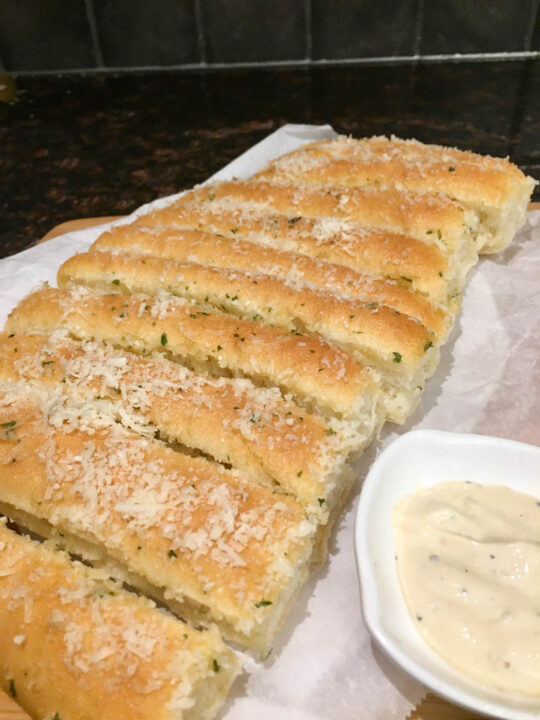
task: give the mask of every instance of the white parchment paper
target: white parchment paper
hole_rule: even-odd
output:
[[[540,303],[540,211],[530,212],[527,223],[510,248],[500,254],[482,259],[469,279],[461,313],[445,348],[436,374],[427,385],[421,405],[403,428],[387,424],[380,441],[368,450],[357,464],[358,481],[330,545],[329,561],[305,585],[268,661],[263,666],[248,658],[246,665],[247,672],[236,684],[220,718],[231,720],[404,720],[426,690],[396,668],[372,644],[362,618],[353,547],[353,518],[361,481],[376,454],[396,436],[413,428],[429,428],[496,435],[540,445],[540,340],[538,330]],[[108,224],[62,236],[0,261],[0,321],[2,325],[10,309],[26,294],[44,281],[54,284],[59,264],[75,253],[86,250]],[[246,178],[277,156],[313,140],[332,138],[335,134],[330,126],[287,125],[270,135],[216,174],[212,179]],[[142,206],[135,215],[170,202],[176,195]]]

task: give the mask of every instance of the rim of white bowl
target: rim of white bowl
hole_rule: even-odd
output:
[[[535,708],[525,704],[521,707],[501,701],[491,700],[481,697],[482,686],[478,683],[479,695],[461,688],[441,678],[413,659],[393,641],[381,623],[378,611],[379,588],[368,552],[361,549],[368,547],[368,525],[367,518],[374,493],[378,490],[378,475],[384,467],[395,455],[399,455],[403,446],[420,439],[424,441],[458,445],[468,444],[504,447],[520,452],[528,451],[540,455],[540,447],[512,440],[485,435],[423,429],[406,432],[397,438],[381,452],[372,465],[363,483],[357,507],[354,528],[354,546],[357,568],[360,579],[362,608],[365,622],[371,635],[384,652],[404,671],[431,690],[454,703],[467,709],[504,720],[531,720],[540,716],[540,698]],[[425,647],[434,652],[424,641]],[[401,596],[402,601],[406,607],[405,598]]]

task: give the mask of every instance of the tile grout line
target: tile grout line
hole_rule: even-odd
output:
[[[306,53],[306,68],[308,79],[306,91],[306,112],[307,122],[311,122],[313,118],[313,78],[310,70],[313,57],[313,0],[305,0],[304,9],[305,13]]]
[[[509,151],[508,155],[514,155],[520,141],[520,133],[523,123],[527,106],[526,102],[527,94],[531,81],[531,63],[526,63],[521,69],[519,81],[517,89],[514,110],[512,114],[510,125]]]
[[[531,46],[533,38],[534,32],[535,27],[538,16],[539,0],[532,0],[531,5],[531,11],[527,31],[525,35],[524,44],[524,51],[530,51]]]
[[[200,65],[204,67],[208,64],[207,55],[206,41],[204,29],[204,20],[201,2],[203,0],[194,0],[195,21],[196,27],[198,52],[199,50]]]
[[[93,0],[84,0],[86,9],[86,13],[90,31],[95,59],[98,68],[104,68],[104,60],[96,22],[95,12],[93,4]]]
[[[9,74],[21,77],[26,76],[93,74],[98,74],[167,71],[204,71],[223,70],[290,69],[309,67],[317,68],[334,67],[348,67],[359,65],[404,64],[416,62],[426,63],[451,61],[455,63],[473,61],[509,61],[529,59],[540,59],[540,51],[514,51],[510,52],[453,54],[391,56],[353,58],[330,60],[326,59],[308,60],[296,60],[226,63],[211,63],[203,62],[172,65],[122,66],[110,66],[99,68],[79,68],[67,69],[63,68],[40,70],[9,71]]]
[[[423,0],[417,0],[415,23],[415,34],[413,44],[413,55],[416,57],[420,57],[421,43],[422,43],[423,33],[424,5]]]
[[[421,56],[421,45],[423,34],[424,9],[423,0],[416,0],[415,7],[414,30],[413,45],[412,49],[414,58],[414,70],[410,74],[408,84],[407,111],[409,111],[415,95],[417,80],[417,74],[416,69],[419,63]]]
[[[313,40],[312,31],[312,0],[304,0],[305,26],[305,57],[308,62],[312,60],[312,38]]]

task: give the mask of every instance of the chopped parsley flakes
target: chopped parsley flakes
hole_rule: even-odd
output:
[[[13,420],[12,420],[0,424],[0,428],[4,429],[6,438],[11,436],[13,433],[17,424],[17,421]]]

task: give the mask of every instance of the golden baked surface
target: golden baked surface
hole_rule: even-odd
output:
[[[508,244],[523,221],[530,196],[536,182],[525,175],[507,159],[491,157],[435,145],[425,145],[417,141],[380,137],[358,140],[342,136],[333,140],[310,144],[279,158],[256,176],[261,180],[276,183],[294,183],[317,187],[332,185],[345,188],[369,187],[392,188],[426,194],[440,193],[457,201],[477,215],[478,249],[484,252],[498,251]]]
[[[152,603],[125,591],[117,584],[110,582],[105,574],[75,563],[54,548],[38,544],[18,535],[0,521],[0,629],[2,640],[0,671],[3,686],[33,718],[58,717],[79,720],[96,717],[106,720],[175,720],[180,717],[208,717],[223,699],[240,668],[237,660],[215,631],[200,632],[155,609]]]
[[[58,328],[66,329],[75,338],[101,338],[128,351],[140,353],[159,352],[184,364],[202,368],[209,373],[251,377],[260,384],[277,387],[299,399],[323,408],[330,414],[342,414],[348,417],[361,413],[364,399],[373,397],[375,386],[366,371],[352,355],[319,336],[299,335],[251,320],[243,320],[209,308],[205,309],[169,295],[151,296],[139,294],[102,294],[85,291],[47,288],[28,295],[12,312],[6,324],[6,331],[33,331],[49,333]]]
[[[97,546],[135,575],[140,575],[154,587],[166,589],[175,602],[190,602],[219,623],[225,635],[242,637],[248,645],[258,644],[250,636],[279,602],[281,593],[289,586],[296,565],[308,558],[314,529],[300,505],[291,498],[254,483],[245,476],[205,459],[188,456],[123,429],[96,406],[59,403],[47,395],[38,397],[24,384],[4,385],[0,405],[0,428],[5,428],[0,449],[0,501],[20,509]]]
[[[0,333],[0,381],[22,383],[38,392],[49,391],[57,404],[76,403],[96,414],[113,412],[121,424],[150,439],[156,436],[202,452],[246,472],[259,483],[272,486],[276,483],[317,515],[325,514],[333,475],[350,450],[362,445],[366,438],[360,433],[355,434],[349,423],[342,423],[304,410],[271,389],[257,387],[246,379],[212,378],[196,373],[163,357],[153,358],[123,353],[102,342],[90,341],[76,342],[58,331],[51,335]]]

